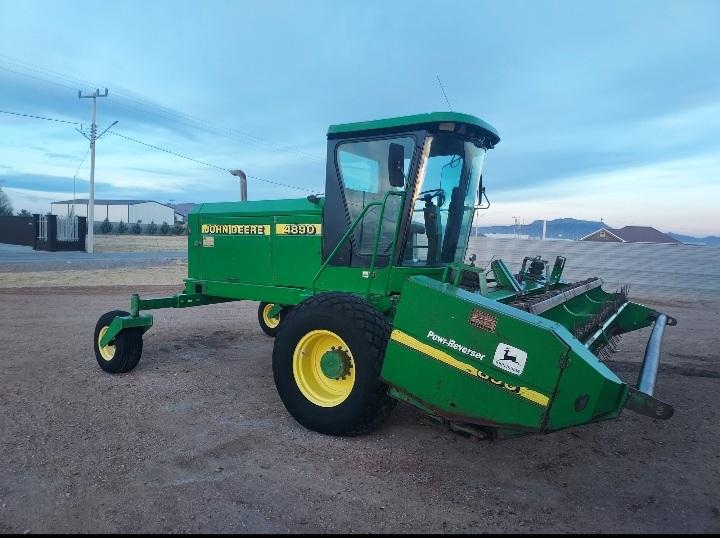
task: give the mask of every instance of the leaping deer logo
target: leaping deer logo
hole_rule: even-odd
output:
[[[513,362],[513,363],[518,364],[517,357],[515,356],[509,355],[510,349],[509,347],[505,347],[504,354],[502,360]]]

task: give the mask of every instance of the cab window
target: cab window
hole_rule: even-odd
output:
[[[381,202],[388,191],[402,191],[404,187],[395,187],[390,184],[388,156],[391,144],[401,144],[404,149],[404,173],[407,178],[415,147],[415,140],[411,136],[376,140],[343,143],[338,146],[337,153],[338,170],[342,184],[349,225],[355,220],[367,205],[373,202]],[[360,255],[372,255],[381,207],[376,205],[368,211],[355,229],[353,235],[350,239],[354,252]],[[378,251],[378,255],[389,255],[398,222],[402,200],[402,196],[390,196],[387,202],[382,224]]]

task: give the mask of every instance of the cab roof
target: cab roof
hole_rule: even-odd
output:
[[[328,131],[328,138],[339,138],[339,135],[358,134],[381,131],[393,131],[410,128],[431,126],[437,128],[442,124],[451,123],[465,125],[483,132],[490,137],[493,146],[500,141],[499,132],[491,125],[481,119],[471,115],[454,112],[432,112],[427,113],[368,121],[331,125]]]

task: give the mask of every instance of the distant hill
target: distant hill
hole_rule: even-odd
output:
[[[577,240],[601,227],[601,222],[590,221],[567,218],[547,220],[546,238],[568,239]],[[536,220],[528,224],[523,225],[520,233],[528,235],[532,238],[540,238],[542,235],[543,220]],[[475,227],[482,233],[491,233],[514,234],[515,230],[514,225],[507,225],[503,226],[487,226]]]
[[[603,223],[596,221],[591,221],[568,218],[547,220],[546,237],[552,239],[566,239],[577,240],[600,228]],[[714,246],[720,246],[720,236],[709,236],[701,238],[669,232],[668,235],[686,244],[692,244]],[[499,226],[482,226],[473,228],[483,234],[493,233],[506,234],[515,234],[515,225],[501,225]],[[540,238],[542,234],[542,220],[537,220],[522,226],[520,233],[535,238]]]
[[[708,236],[699,238],[691,236],[673,233],[674,232],[668,232],[668,235],[684,243],[689,244],[694,244],[712,246],[720,246],[720,237],[716,236]]]

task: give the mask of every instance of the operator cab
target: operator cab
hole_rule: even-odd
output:
[[[451,112],[443,112],[331,126],[328,133],[328,150],[324,212],[323,261],[327,260],[339,243],[339,249],[328,263],[335,266],[368,267],[375,252],[375,266],[436,267],[462,262],[474,216],[482,195],[482,168],[486,150],[493,148],[500,140],[497,130],[477,117]],[[348,240],[341,243],[344,233],[355,223],[355,227]]]

